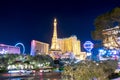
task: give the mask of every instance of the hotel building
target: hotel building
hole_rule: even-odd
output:
[[[12,46],[10,45],[0,44],[0,54],[20,54],[20,48],[18,47]]]
[[[33,56],[39,54],[48,54],[49,46],[49,44],[41,42],[36,40],[32,40],[31,43],[31,55]]]

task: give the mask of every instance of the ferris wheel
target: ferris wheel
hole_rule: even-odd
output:
[[[22,50],[23,48],[22,52],[24,55],[25,51],[25,47],[23,43],[18,43],[14,45],[16,46],[14,47],[19,47],[19,45],[22,46]]]

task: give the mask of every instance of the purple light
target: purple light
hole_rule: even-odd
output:
[[[91,41],[86,41],[83,45],[83,46],[87,51],[91,51],[93,49],[94,45]]]

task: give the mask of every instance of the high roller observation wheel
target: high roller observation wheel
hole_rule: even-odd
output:
[[[23,43],[19,43],[15,44],[15,47],[19,46],[17,45],[21,45],[23,48],[22,54],[23,53],[24,55],[25,51],[25,47]]]

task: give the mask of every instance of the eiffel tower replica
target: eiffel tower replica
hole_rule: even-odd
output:
[[[53,25],[54,23],[54,27],[53,34],[51,45],[51,47],[49,51],[51,52],[49,53],[54,53],[54,52],[58,53],[61,52],[60,47],[58,43],[57,36],[57,19],[55,17],[54,21]]]

